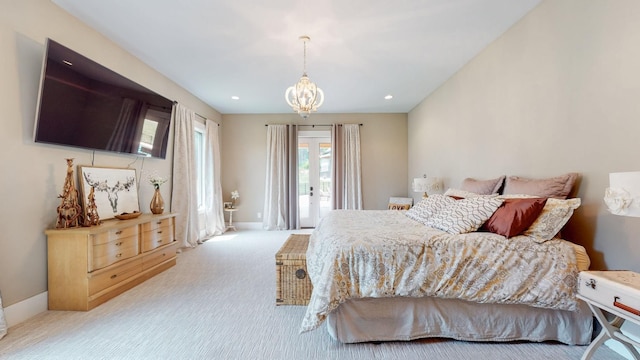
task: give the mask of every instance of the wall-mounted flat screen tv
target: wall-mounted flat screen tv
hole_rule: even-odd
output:
[[[173,103],[174,102],[126,78],[50,39],[47,39],[34,132],[34,141],[38,142],[153,157],[165,158],[167,148]]]

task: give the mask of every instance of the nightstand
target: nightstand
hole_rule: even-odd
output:
[[[640,274],[629,271],[584,271],[579,274],[578,298],[586,302],[594,315],[602,327],[600,334],[593,340],[586,350],[581,359],[586,360],[591,359],[596,349],[606,341],[612,339],[619,341],[632,355],[636,360],[640,360],[640,355],[633,345],[640,347],[640,343],[626,336],[620,329],[624,322],[628,320],[640,325],[640,287]],[[604,314],[603,310],[615,316],[612,320],[608,321]]]
[[[224,208],[224,212],[225,211],[229,213],[229,222],[227,226],[225,231],[229,230],[233,230],[236,231],[236,229],[234,225],[233,224],[233,213],[239,209],[237,208]]]

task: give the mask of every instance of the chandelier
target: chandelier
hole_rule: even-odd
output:
[[[306,73],[306,43],[311,40],[309,36],[303,35],[298,38],[304,42],[304,52],[303,75],[296,84],[288,88],[285,93],[285,97],[288,104],[303,118],[307,119],[311,112],[317,111],[317,108],[321,106],[324,100],[324,95],[322,90],[317,87],[315,83],[311,82]]]

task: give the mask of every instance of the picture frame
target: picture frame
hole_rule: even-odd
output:
[[[100,220],[107,220],[123,213],[128,213],[139,212],[138,187],[137,182],[136,169],[127,168],[94,167],[92,166],[78,166],[78,172],[82,201],[83,210],[85,217],[87,212],[88,196],[92,187],[94,187],[95,202]]]
[[[232,202],[223,202],[224,208],[225,209],[231,209],[232,207]]]

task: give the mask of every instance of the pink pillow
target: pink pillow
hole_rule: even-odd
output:
[[[468,178],[464,179],[461,185],[461,190],[483,195],[488,195],[492,194],[497,193],[502,186],[505,176],[501,176],[495,179],[485,180],[480,180],[472,178]]]
[[[578,173],[570,173],[556,177],[543,179],[533,179],[514,176],[507,177],[504,189],[503,194],[523,194],[532,195],[540,197],[564,199],[569,195],[578,176]]]
[[[532,223],[536,220],[542,211],[547,201],[546,198],[514,198],[510,199],[505,199],[503,203],[485,223],[482,228],[486,230],[509,238],[520,234],[530,227]]]

